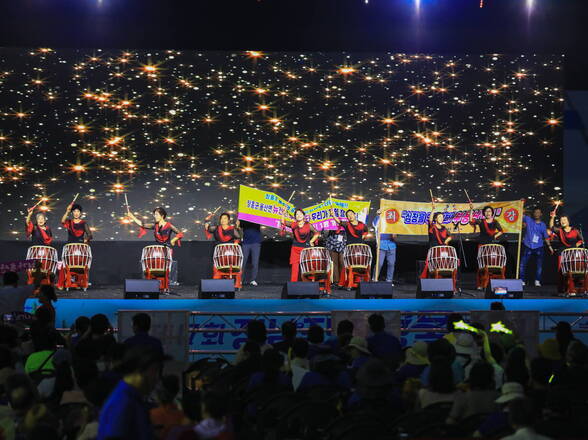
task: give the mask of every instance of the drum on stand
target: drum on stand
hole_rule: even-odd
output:
[[[330,293],[331,287],[332,262],[328,250],[323,247],[309,247],[302,250],[300,254],[300,265],[301,277],[303,281],[313,281],[325,283],[320,288]]]
[[[444,272],[454,272],[457,270],[459,261],[457,255],[455,248],[451,246],[436,246],[429,249],[427,256],[428,272],[435,272],[439,273]]]
[[[370,275],[372,260],[372,255],[371,248],[366,244],[348,244],[345,248],[343,253],[344,269],[344,273],[339,284],[348,288],[349,289],[358,287],[358,282],[363,281],[368,282],[370,279]]]
[[[504,246],[499,244],[484,244],[486,245],[479,245],[477,257],[478,266],[477,279],[477,287],[483,289],[487,287],[490,279],[505,279],[506,264],[507,260],[506,253]]]
[[[89,284],[89,272],[92,262],[92,253],[91,248],[88,244],[82,243],[69,243],[64,246],[62,252],[62,261],[64,273],[64,280],[60,280],[60,284],[67,290],[70,288],[80,288],[85,291]]]
[[[56,274],[58,263],[58,256],[57,251],[55,248],[48,246],[32,246],[28,248],[26,258],[28,260],[34,260],[36,263],[35,269],[29,270],[27,272],[27,284],[34,284],[36,274],[41,275],[41,284],[52,284],[52,278]]]
[[[579,291],[585,294],[588,290],[588,249],[580,248],[570,248],[562,250],[560,258],[560,270],[562,275],[565,279],[565,294],[574,295]],[[576,281],[578,281],[578,285],[576,285]]]
[[[213,254],[213,279],[235,279],[235,287],[239,289],[242,287],[242,277],[243,255],[241,245],[233,243],[222,243],[215,246]]]
[[[144,276],[148,279],[158,279],[160,282],[160,289],[165,291],[169,289],[169,275],[172,259],[171,249],[168,247],[160,245],[151,245],[143,248],[141,258],[141,265]]]

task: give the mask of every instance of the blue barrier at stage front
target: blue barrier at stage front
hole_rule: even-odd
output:
[[[251,319],[262,319],[268,328],[279,328],[284,321],[295,319],[299,328],[307,328],[313,323],[327,329],[331,327],[331,310],[398,310],[402,312],[468,312],[472,310],[487,310],[493,301],[476,299],[418,299],[366,300],[266,300],[261,299],[228,301],[191,299],[181,300],[112,300],[90,299],[60,299],[56,304],[56,326],[69,329],[78,316],[91,316],[98,313],[104,313],[115,326],[117,321],[117,310],[184,310],[200,312],[191,318],[190,325],[192,330],[200,329],[205,331],[191,332],[189,340],[189,350],[216,352],[232,357],[229,352],[236,350],[245,340],[245,332],[229,330],[244,328]],[[417,340],[430,341],[442,335],[426,329],[445,328],[445,315],[416,315],[404,314],[401,327],[410,330],[403,332],[402,341],[404,346],[412,345]],[[588,309],[588,300],[540,299],[536,300],[504,300],[506,310],[537,310],[543,313],[582,313]],[[32,311],[38,302],[30,298],[25,305],[25,311]],[[269,333],[267,342],[272,343],[280,339],[280,334]],[[576,330],[588,330],[588,322],[581,321],[575,326]],[[545,339],[550,334],[542,333],[540,338]],[[551,324],[547,322],[544,328],[549,329]],[[565,316],[564,320],[575,320]],[[554,315],[554,325],[558,318]]]

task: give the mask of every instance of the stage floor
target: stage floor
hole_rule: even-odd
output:
[[[123,299],[123,287],[114,285],[105,285],[101,286],[91,286],[86,293],[75,289],[68,292],[62,291],[58,292],[59,298],[68,299]],[[246,285],[241,291],[236,292],[235,299],[281,299],[282,284],[261,284],[255,287]],[[160,299],[198,299],[198,286],[181,286],[173,287],[170,295],[160,295]],[[525,299],[540,299],[557,298],[555,286],[548,286],[541,287],[527,286],[524,293]],[[394,284],[394,299],[415,299],[416,285],[411,284]],[[355,291],[333,289],[330,295],[325,295],[320,299],[355,299]],[[457,294],[454,298],[473,299],[484,299],[484,292],[471,288],[464,288],[461,295]]]

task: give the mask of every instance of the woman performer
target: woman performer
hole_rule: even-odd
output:
[[[561,272],[561,254],[565,249],[578,248],[585,246],[581,230],[571,225],[568,216],[564,214],[560,215],[559,227],[555,226],[555,220],[556,212],[555,210],[550,213],[549,230],[550,228],[549,236],[550,234],[548,248],[552,254],[556,253],[558,261],[558,270],[559,274],[558,291],[563,292],[571,289],[566,289],[566,283]],[[553,247],[552,242],[554,242],[556,246],[556,251]]]
[[[240,228],[237,227],[230,224],[231,219],[229,213],[222,213],[219,217],[219,224],[215,226],[211,226],[209,222],[212,217],[212,214],[206,218],[204,227],[206,236],[208,239],[213,238],[217,244],[234,242],[232,243],[238,243],[242,236]]]
[[[172,248],[176,243],[181,247],[181,240],[183,237],[183,233],[169,222],[166,220],[167,214],[164,208],[158,207],[153,212],[154,223],[145,224],[134,215],[127,205],[127,214],[130,219],[138,225],[140,226],[139,238],[144,236],[147,232],[147,230],[154,230],[155,243]]]
[[[93,238],[90,228],[87,222],[81,218],[83,212],[82,207],[78,204],[70,203],[61,219],[62,224],[68,232],[68,243],[83,243],[88,244]],[[68,217],[71,212],[73,218],[69,219]]]
[[[26,225],[26,236],[31,238],[32,245],[49,246],[52,242],[53,238],[51,229],[46,222],[46,218],[45,213],[39,212],[35,215],[36,223],[33,223],[31,220],[35,207],[28,209],[28,213],[25,221]]]
[[[295,210],[294,217],[295,221],[290,224],[293,239],[290,256],[291,274],[291,281],[295,282],[299,280],[300,262],[300,254],[304,248],[310,247],[314,246],[319,237],[319,232],[307,221],[305,221],[305,212],[299,208]],[[280,235],[284,235],[286,226],[285,219],[282,219],[282,227]]]
[[[499,237],[503,236],[502,228],[499,222],[494,217],[494,209],[490,206],[485,206],[482,210],[484,218],[482,219],[473,219],[473,203],[470,202],[469,222],[474,228],[474,233],[477,226],[480,230],[478,240],[478,250],[481,245],[492,244],[497,242]],[[482,272],[479,267],[476,276],[476,286],[478,290],[483,290],[485,281],[482,276]]]
[[[368,233],[368,228],[364,223],[358,220],[355,211],[348,209],[345,214],[348,221],[342,221],[335,216],[334,210],[331,206],[330,213],[331,216],[339,226],[338,230],[343,230],[347,238],[346,246],[352,244],[364,244],[364,240]],[[344,267],[340,273],[339,282],[339,287],[350,289],[350,286],[348,282],[348,275]]]
[[[428,239],[429,249],[438,246],[448,246],[452,239],[450,232],[443,224],[444,218],[444,214],[441,212],[435,212],[435,204],[432,200],[432,208],[428,223]],[[428,276],[429,261],[426,259],[425,266],[421,274],[420,278],[427,278]]]

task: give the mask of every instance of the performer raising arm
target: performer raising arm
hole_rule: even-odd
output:
[[[238,243],[242,235],[240,228],[234,226],[230,224],[231,219],[229,213],[222,213],[219,217],[219,225],[211,226],[209,222],[212,217],[212,214],[206,218],[204,227],[206,236],[208,238],[214,238],[217,243],[230,243],[228,242]]]
[[[576,248],[585,246],[581,231],[577,228],[572,226],[567,215],[560,215],[560,227],[555,226],[555,217],[556,213],[555,210],[550,213],[549,229],[551,230],[550,240],[558,239],[559,244],[558,251],[569,248]],[[554,251],[552,245],[548,246],[552,254]]]
[[[451,235],[448,229],[443,225],[444,215],[442,212],[435,212],[435,204],[432,200],[432,210],[429,219],[428,237],[429,239],[429,247],[440,246],[448,245],[452,239]]]
[[[494,217],[494,209],[490,206],[485,206],[482,211],[485,219],[480,220],[473,219],[473,205],[470,201],[470,209],[469,218],[470,222],[474,227],[478,226],[480,230],[479,239],[479,245],[495,243],[499,237],[503,235],[502,228],[499,222]]]
[[[46,218],[45,213],[39,212],[35,215],[36,223],[33,223],[31,220],[35,207],[28,209],[28,213],[26,219],[26,236],[31,238],[32,245],[49,246],[53,239],[51,228],[46,223]]]
[[[72,202],[68,206],[61,220],[62,224],[68,232],[68,243],[83,243],[88,244],[93,238],[90,228],[87,222],[81,218],[83,211],[81,206]],[[72,218],[68,218],[71,212]]]
[[[154,223],[145,224],[140,220],[131,212],[129,207],[127,205],[127,216],[141,228],[138,237],[142,237],[146,234],[146,230],[153,230],[155,241],[159,244],[170,247],[174,246],[176,243],[181,247],[181,240],[183,237],[183,233],[166,220],[167,214],[164,208],[159,207],[153,210]]]
[[[298,281],[300,265],[300,254],[305,247],[314,246],[319,237],[319,232],[307,221],[305,221],[305,212],[301,209],[296,209],[294,214],[295,220],[289,226],[291,227],[293,240],[290,257],[291,271],[291,281]],[[280,235],[284,235],[286,226],[285,219],[282,218]]]
[[[330,213],[331,217],[338,223],[339,227],[343,229],[346,233],[347,237],[347,244],[360,244],[364,243],[365,238],[368,233],[368,229],[366,225],[362,222],[357,219],[356,213],[352,209],[348,209],[345,214],[348,221],[343,221],[336,217],[333,209],[331,206]]]

